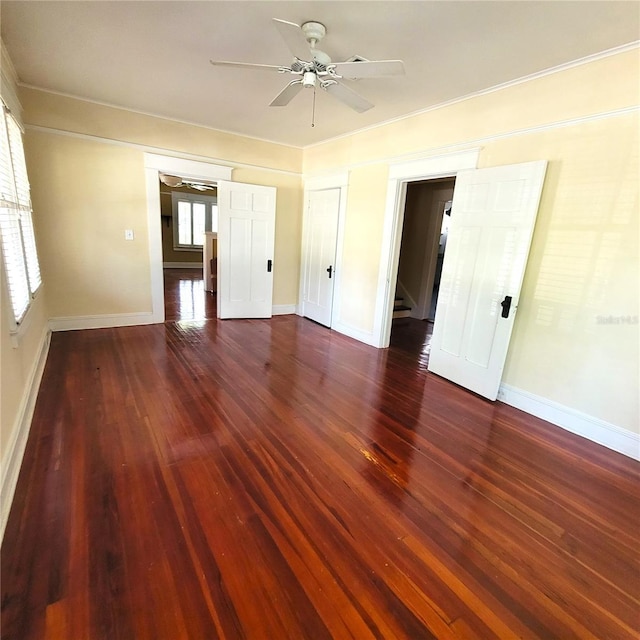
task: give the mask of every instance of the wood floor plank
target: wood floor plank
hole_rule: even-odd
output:
[[[404,318],[407,335],[394,332],[390,350],[375,350],[294,316],[220,322],[192,312],[181,318],[181,297],[174,293],[172,320],[160,325],[54,334],[2,550],[2,639],[12,639],[311,638],[635,638],[640,630],[640,508],[638,463],[500,403],[491,403],[426,372],[428,331]]]

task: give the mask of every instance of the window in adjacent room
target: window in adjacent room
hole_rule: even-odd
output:
[[[177,192],[172,192],[174,250],[202,250],[204,243],[204,231],[217,231],[218,214],[217,207],[217,198],[213,196],[206,196]]]
[[[0,119],[0,219],[1,243],[7,284],[15,325],[18,326],[23,319],[41,283],[41,277],[34,234],[30,196],[30,189],[26,167],[21,129],[18,123],[3,103]]]

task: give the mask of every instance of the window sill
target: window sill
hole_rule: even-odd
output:
[[[174,246],[174,251],[189,252],[201,252],[203,251],[203,247],[201,246]]]

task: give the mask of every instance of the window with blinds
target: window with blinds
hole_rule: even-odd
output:
[[[16,325],[22,321],[33,297],[41,283],[41,278],[33,228],[29,183],[26,168],[21,130],[15,119],[2,104],[0,127],[0,222],[1,244],[9,295]]]

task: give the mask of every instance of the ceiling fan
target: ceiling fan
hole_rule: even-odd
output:
[[[159,178],[162,183],[172,188],[183,187],[187,187],[201,191],[216,190],[216,185],[208,182],[198,181],[169,174],[160,173]]]
[[[273,21],[283,39],[295,57],[290,65],[275,65],[209,60],[213,66],[274,70],[280,73],[293,75],[294,79],[275,97],[269,106],[286,106],[304,88],[315,89],[319,87],[359,113],[366,111],[375,105],[339,81],[343,79],[354,79],[401,75],[405,74],[403,61],[399,60],[370,61],[362,58],[356,58],[343,62],[333,63],[329,55],[317,48],[317,44],[326,36],[326,27],[319,22],[309,21],[301,25],[274,18]]]

